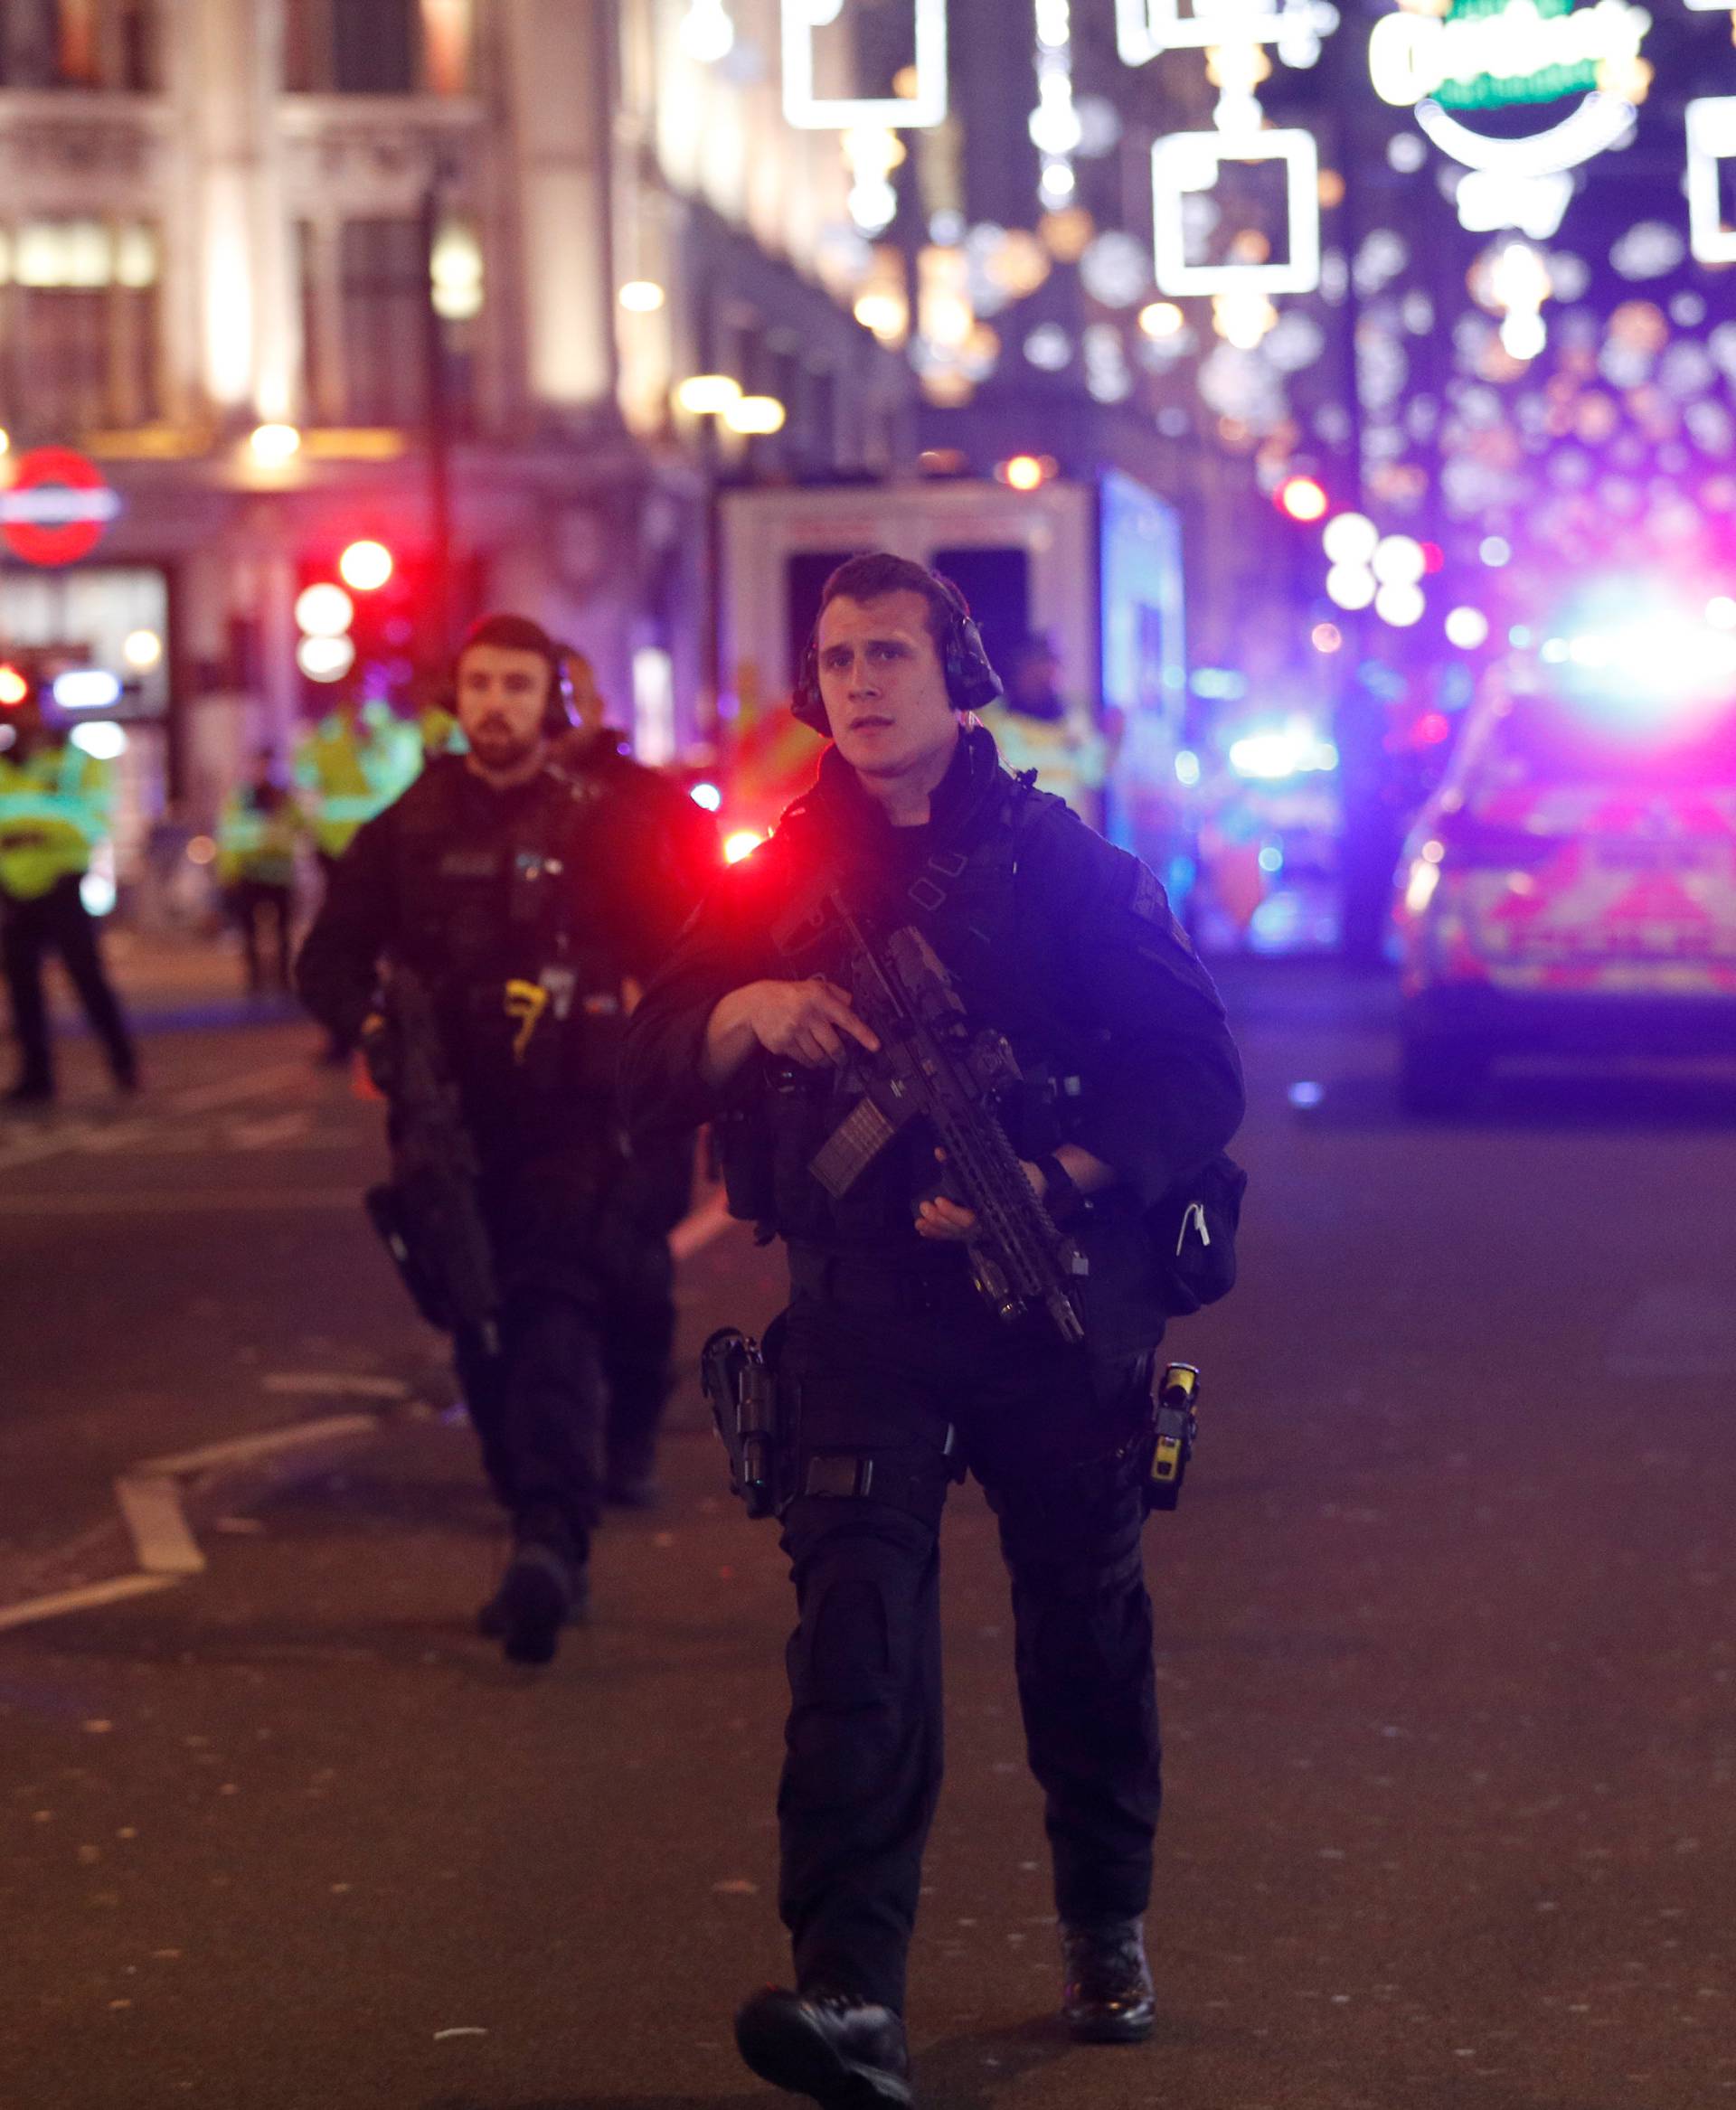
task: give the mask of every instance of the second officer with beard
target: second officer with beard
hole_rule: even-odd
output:
[[[497,1341],[459,1328],[456,1361],[494,1491],[511,1518],[514,1547],[502,1586],[481,1616],[513,1661],[545,1662],[588,1596],[588,1553],[605,1492],[612,1314],[645,1305],[646,1285],[618,1278],[647,1247],[633,1220],[639,1183],[613,1110],[613,1074],[631,984],[648,976],[693,904],[645,806],[559,769],[551,750],[566,721],[556,646],[533,621],[496,614],[472,628],[456,661],[456,707],[469,752],[437,759],[395,805],[363,827],[339,864],[297,966],[307,1006],[336,1037],[357,1035],[390,1095],[391,1046],[381,1017],[382,966],[402,965],[431,993],[442,1047],[479,1164],[478,1198],[499,1294]]]

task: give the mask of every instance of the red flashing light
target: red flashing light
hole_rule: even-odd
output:
[[[14,708],[23,703],[30,693],[28,682],[15,666],[0,664],[0,708]]]
[[[1445,552],[1439,544],[1429,541],[1423,541],[1420,546],[1423,553],[1425,575],[1435,575],[1442,570],[1445,560]]]
[[[1439,744],[1448,739],[1451,731],[1450,722],[1445,715],[1438,711],[1428,711],[1418,720],[1413,730],[1413,739],[1417,746],[1431,746]]]
[[[1275,495],[1278,507],[1288,517],[1299,523],[1310,523],[1322,520],[1328,510],[1329,501],[1324,487],[1311,476],[1294,476],[1285,479],[1278,487]]]

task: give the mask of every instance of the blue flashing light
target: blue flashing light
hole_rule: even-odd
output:
[[[106,669],[84,668],[65,671],[57,676],[52,685],[54,702],[65,711],[108,710],[117,705],[121,694],[121,684],[118,677]]]
[[[1190,687],[1196,697],[1205,701],[1237,702],[1248,693],[1247,677],[1232,668],[1202,667],[1194,670],[1190,680]]]
[[[1193,787],[1200,782],[1202,771],[1199,758],[1193,750],[1184,749],[1178,752],[1175,760],[1175,771],[1178,782],[1185,787]]]

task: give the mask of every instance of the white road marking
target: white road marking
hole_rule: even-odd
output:
[[[216,1468],[252,1462],[311,1444],[378,1433],[381,1417],[358,1413],[328,1417],[140,1462],[114,1481],[115,1495],[143,1571],[0,1607],[0,1631],[156,1592],[207,1568],[187,1521],[177,1481]],[[317,1194],[316,1206],[355,1206],[352,1189],[244,1196],[203,1190],[178,1196],[37,1197],[23,1208],[71,1214],[124,1210],[175,1210],[181,1207],[307,1206],[307,1192]],[[319,1393],[401,1400],[410,1392],[402,1380],[350,1373],[276,1372],[264,1378],[265,1389],[277,1393]],[[672,1255],[679,1261],[689,1258],[732,1226],[723,1195],[718,1192],[682,1221],[668,1236]],[[19,1213],[18,1204],[0,1204],[0,1212]]]
[[[160,1470],[145,1467],[118,1477],[113,1484],[116,1499],[130,1536],[140,1569],[149,1575],[185,1576],[203,1572],[207,1565],[184,1515],[175,1478]]]
[[[160,1190],[137,1192],[62,1193],[0,1198],[0,1217],[27,1220],[34,1216],[160,1215],[284,1210],[340,1210],[359,1215],[361,1208],[359,1189],[349,1186],[339,1188],[213,1189]]]
[[[307,1078],[307,1062],[286,1062],[236,1077],[222,1079],[205,1086],[189,1088],[172,1095],[168,1103],[176,1112],[192,1113],[211,1111],[267,1095],[284,1085]]]
[[[269,1372],[262,1380],[263,1389],[275,1394],[338,1396],[403,1400],[411,1397],[412,1388],[402,1380],[388,1377],[343,1372]]]
[[[174,1574],[157,1573],[126,1576],[0,1607],[0,1632],[73,1612],[98,1607],[174,1587],[181,1578]]]
[[[194,1474],[222,1466],[248,1463],[306,1446],[354,1436],[372,1435],[379,1429],[379,1418],[373,1415],[352,1414],[326,1417],[252,1435],[212,1443],[186,1452],[145,1461],[131,1469],[135,1474],[172,1476]]]
[[[720,1192],[678,1224],[669,1235],[668,1242],[672,1255],[676,1261],[685,1260],[730,1228],[734,1220],[729,1216],[725,1196]]]

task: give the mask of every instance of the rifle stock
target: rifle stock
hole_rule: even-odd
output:
[[[451,1077],[431,994],[415,970],[396,965],[387,984],[384,1006],[391,1055],[392,1173],[390,1182],[369,1192],[368,1210],[422,1314],[443,1331],[476,1333],[490,1354],[497,1350],[498,1296],[490,1246],[478,1200],[479,1164],[472,1137],[465,1125],[457,1081]]]

